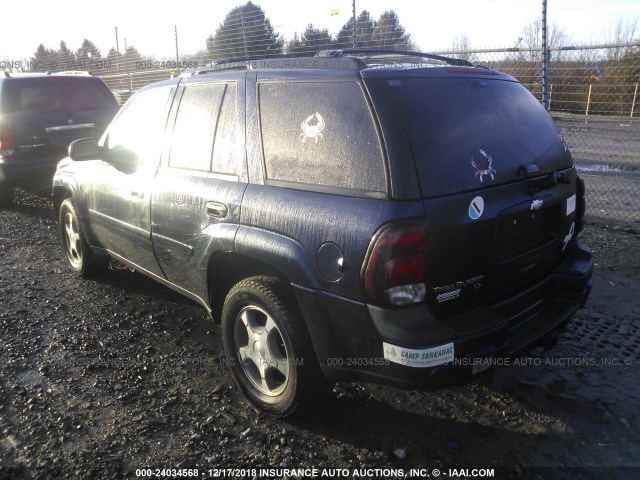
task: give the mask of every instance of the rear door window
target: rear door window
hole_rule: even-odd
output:
[[[238,125],[237,84],[229,84],[227,86],[219,117],[215,138],[212,164],[211,171],[215,173],[234,175],[238,175],[238,166],[241,155],[239,152],[240,148],[239,139]]]
[[[362,89],[356,81],[329,82],[264,82],[259,85],[259,100],[262,135],[267,181],[286,182],[300,188],[321,189],[325,187],[373,192],[386,192],[386,178],[381,148],[373,118]]]
[[[188,86],[183,93],[178,110],[173,133],[169,162],[170,167],[204,171],[210,171],[212,161],[213,142],[218,122],[219,113],[226,86],[225,84],[201,84]]]
[[[407,77],[384,81],[400,113],[415,160],[423,195],[429,197],[467,191],[517,180],[519,167],[535,164],[540,174],[571,166],[571,158],[555,125],[540,103],[518,82],[472,78]]]

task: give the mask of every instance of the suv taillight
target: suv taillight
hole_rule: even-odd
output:
[[[16,150],[16,144],[14,138],[12,129],[9,127],[0,127],[0,158],[10,158],[15,154]]]
[[[424,255],[427,237],[426,231],[422,228],[415,226],[392,226],[386,228],[379,234],[370,251],[364,275],[364,281],[369,301],[374,304],[397,306],[416,304],[424,301],[426,296],[426,287],[424,282],[426,274],[426,267]]]
[[[585,185],[583,180],[579,177],[577,177],[576,184],[576,208],[575,217],[576,227],[575,232],[576,234],[582,230],[584,226],[584,216],[586,208],[585,195]]]

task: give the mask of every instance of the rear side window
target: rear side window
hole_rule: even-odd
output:
[[[20,78],[6,82],[3,89],[5,88],[3,110],[7,113],[39,113],[61,111],[72,113],[81,110],[87,110],[111,108],[118,108],[118,104],[114,97],[105,85],[97,79],[78,77],[49,76],[51,77],[27,78]]]
[[[189,85],[183,93],[178,110],[172,140],[169,162],[171,167],[205,171],[209,171],[211,167],[214,135],[216,131],[220,109],[226,86],[225,84]]]
[[[519,167],[535,164],[541,174],[571,166],[571,158],[553,121],[537,100],[519,82],[470,78],[445,78],[423,77],[386,80],[387,87],[400,113],[415,160],[423,196],[435,196],[462,192],[518,180]]]
[[[314,186],[353,189],[372,192],[386,192],[385,173],[381,149],[372,116],[360,85],[356,82],[280,82],[259,84],[259,97],[262,137],[267,179]]]

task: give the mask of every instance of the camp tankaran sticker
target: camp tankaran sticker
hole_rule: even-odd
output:
[[[316,145],[322,137],[323,139],[323,134],[322,132],[325,128],[325,122],[322,116],[317,112],[316,112],[305,119],[301,124],[302,133],[299,135],[302,140],[302,143],[306,143],[306,139],[314,139]]]
[[[454,361],[455,357],[454,350],[454,344],[450,343],[432,348],[424,349],[410,349],[383,342],[383,350],[385,359],[398,364],[418,368],[426,368],[449,363]]]
[[[484,176],[489,176],[493,181],[496,170],[492,166],[493,161],[491,156],[487,154],[484,150],[480,149],[478,150],[482,156],[477,159],[473,156],[471,160],[471,164],[475,170],[475,177],[480,180],[482,184],[484,180]]]

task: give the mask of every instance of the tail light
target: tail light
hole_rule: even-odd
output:
[[[584,226],[584,216],[586,208],[585,195],[585,185],[583,180],[579,177],[577,177],[576,184],[576,208],[575,217],[576,227],[575,232],[576,234],[582,230]]]
[[[13,134],[13,130],[9,127],[0,127],[0,158],[8,159],[14,155],[16,151],[16,145]]]
[[[426,293],[425,278],[426,274],[425,253],[427,236],[425,229],[415,226],[394,226],[386,228],[379,234],[370,251],[364,275],[364,281],[368,298],[371,303],[394,306],[401,306],[419,303],[425,301]]]

